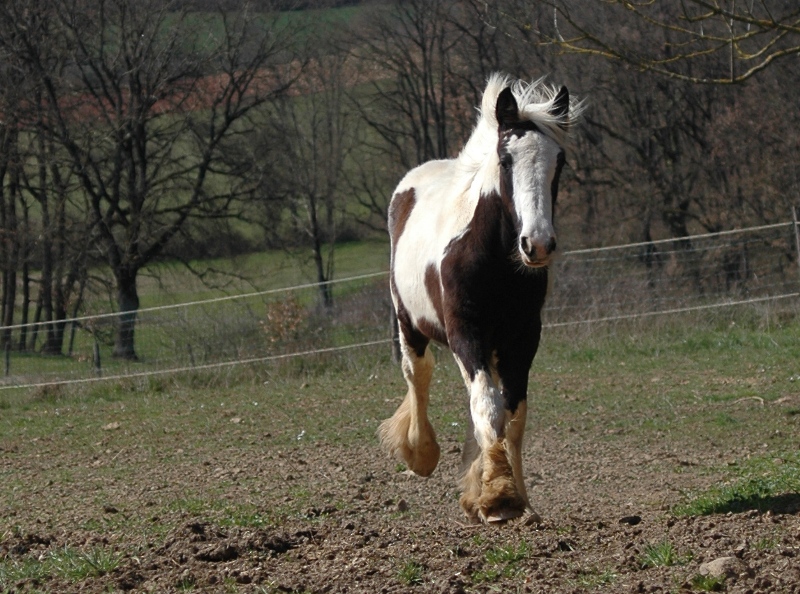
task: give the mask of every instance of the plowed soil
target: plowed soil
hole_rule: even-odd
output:
[[[674,514],[676,504],[724,479],[724,469],[752,456],[770,456],[771,442],[739,443],[734,434],[725,443],[699,439],[684,444],[659,431],[643,440],[639,432],[609,431],[600,424],[542,425],[532,405],[525,457],[530,497],[543,523],[516,521],[503,526],[467,526],[458,507],[456,478],[461,449],[455,432],[440,432],[443,457],[434,475],[426,480],[409,474],[379,451],[376,440],[354,446],[308,439],[300,432],[289,445],[241,417],[225,417],[246,448],[209,438],[208,447],[188,446],[177,436],[156,458],[144,439],[128,438],[120,448],[117,437],[133,430],[123,422],[102,427],[95,442],[74,448],[68,423],[61,433],[27,440],[22,432],[0,442],[4,480],[14,481],[14,497],[2,518],[0,590],[8,592],[458,592],[675,592],[713,590],[741,593],[800,593],[800,496],[793,492],[771,497],[743,509],[699,516]],[[777,403],[738,402],[738,415],[772,415],[779,435],[798,431],[797,398],[789,397]],[[82,575],[54,565],[67,551],[79,551],[83,561],[102,551],[114,556],[116,566]],[[37,562],[50,568],[37,576],[20,569]],[[721,575],[715,580],[698,577],[709,571]],[[665,560],[653,562],[659,549]]]

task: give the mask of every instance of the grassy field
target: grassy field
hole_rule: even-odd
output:
[[[18,583],[100,591],[120,565],[161,546],[190,520],[229,529],[274,530],[290,525],[320,526],[309,509],[347,510],[354,504],[336,489],[335,472],[364,473],[345,461],[307,473],[303,462],[328,451],[352,451],[397,474],[405,467],[380,458],[374,434],[380,420],[390,415],[406,389],[399,368],[390,362],[387,347],[265,365],[242,366],[215,373],[197,373],[100,383],[78,388],[46,388],[0,398],[0,523],[0,552],[30,534],[74,534],[61,549],[39,559],[0,554],[0,592],[11,592]],[[798,424],[800,414],[800,327],[795,319],[769,326],[671,321],[658,327],[619,326],[547,333],[531,374],[528,455],[535,458],[539,436],[552,433],[569,442],[606,450],[646,452],[666,448],[676,452],[673,466],[697,489],[687,489],[670,504],[674,518],[765,508],[781,498],[800,495]],[[442,443],[459,445],[463,438],[466,399],[458,370],[447,354],[438,351],[431,416]],[[519,565],[505,556],[472,575],[473,583],[488,587],[518,574],[503,569]],[[414,587],[425,584],[427,565],[409,560],[397,565],[396,579]],[[516,560],[528,556],[527,541],[507,545]],[[588,575],[586,583],[603,584],[612,577],[604,572]],[[455,494],[447,499],[455,512]],[[280,591],[265,586],[257,592]],[[226,591],[239,591],[233,582]]]
[[[141,360],[133,363],[113,359],[110,322],[107,318],[105,330],[101,331],[100,354],[104,374],[139,373],[163,367],[179,367],[189,362],[176,360],[175,342],[191,343],[197,354],[224,334],[228,334],[240,352],[226,356],[233,359],[262,356],[264,346],[258,321],[267,317],[266,303],[289,299],[299,307],[313,308],[319,297],[315,285],[315,271],[309,255],[303,251],[268,251],[228,260],[210,260],[191,264],[202,278],[178,263],[152,265],[140,275],[139,286],[141,309],[136,334],[136,348]],[[54,357],[33,353],[11,353],[9,384],[46,381],[57,376],[62,378],[91,376],[94,341],[92,333],[80,328],[76,333],[71,356]],[[389,266],[388,242],[364,241],[342,244],[336,247],[336,280],[360,275],[385,272]],[[206,305],[155,311],[149,309],[240,295],[252,295],[248,298]],[[364,290],[362,283],[334,284],[334,296],[337,301],[353,297],[352,293]],[[94,302],[87,309],[96,315],[110,313],[108,303]],[[260,292],[309,285],[306,289],[258,296]],[[379,276],[371,281],[380,283],[383,279]]]
[[[214,298],[222,296],[297,286],[315,282],[316,276],[310,250],[296,250],[290,251],[267,251],[238,257],[231,260],[212,260],[195,263],[196,269],[203,272],[203,279],[190,273],[183,265],[175,263],[157,264],[147,268],[142,275],[140,283],[141,306],[145,308]],[[388,270],[389,262],[389,240],[344,243],[335,247],[335,279]]]

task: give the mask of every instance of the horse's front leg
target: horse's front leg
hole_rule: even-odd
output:
[[[538,346],[541,329],[539,324],[534,324],[531,332],[516,335],[512,333],[507,334],[507,343],[499,349],[497,367],[497,373],[501,390],[507,411],[506,420],[506,447],[518,492],[524,500],[533,520],[540,521],[538,514],[531,508],[525,485],[522,464],[522,449],[527,417],[527,395],[529,372]]]
[[[460,504],[468,518],[473,521],[499,522],[521,516],[528,505],[523,485],[521,490],[514,475],[521,474],[521,466],[517,474],[514,469],[515,456],[521,437],[516,428],[506,435],[506,424],[510,413],[507,409],[505,399],[497,384],[497,374],[493,362],[484,362],[473,353],[457,344],[454,353],[469,391],[472,435],[467,436],[462,462],[464,471]]]
[[[404,400],[392,417],[383,421],[378,430],[379,439],[385,450],[397,458],[403,460],[414,473],[423,476],[429,476],[436,468],[440,455],[440,448],[437,442],[435,432],[427,416],[429,397],[429,387],[434,366],[434,358],[427,341],[421,339],[414,349],[401,333],[402,368],[408,385],[408,391]]]

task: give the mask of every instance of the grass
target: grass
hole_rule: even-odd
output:
[[[525,540],[516,545],[512,544],[504,546],[490,548],[484,555],[484,567],[472,573],[472,580],[476,583],[481,583],[494,582],[501,578],[512,578],[518,575],[521,571],[521,562],[527,558],[530,552],[530,547]]]
[[[668,567],[685,564],[691,559],[691,555],[680,555],[673,545],[669,541],[665,540],[660,542],[647,544],[639,557],[639,565],[644,569],[651,568]]]
[[[420,585],[424,582],[423,578],[424,566],[414,560],[410,560],[402,564],[397,573],[398,580],[407,586]]]
[[[80,581],[87,578],[101,576],[111,572],[117,567],[121,559],[121,555],[103,548],[93,548],[86,552],[82,552],[72,548],[66,547],[52,554],[50,561],[57,574],[75,581]]]
[[[26,558],[22,560],[11,558],[0,560],[0,587],[27,579],[33,582],[41,582],[52,576],[64,578],[74,582],[105,575],[112,572],[119,564],[122,558],[122,554],[100,547],[92,548],[85,552],[69,547],[62,547],[39,559]]]
[[[250,357],[256,358],[326,346],[346,345],[387,336],[386,300],[372,295],[386,295],[384,277],[333,285],[334,299],[346,321],[333,320],[317,312],[318,290],[313,286],[313,271],[286,252],[270,252],[241,258],[233,262],[205,263],[209,267],[231,271],[232,266],[242,278],[218,277],[215,282],[217,289],[206,286],[178,265],[156,265],[151,268],[152,276],[141,278],[142,309],[222,298],[232,295],[248,295],[238,299],[179,307],[160,311],[141,311],[136,330],[136,349],[140,360],[133,362],[112,358],[110,324],[103,330],[105,338],[99,340],[101,377],[145,373],[179,367],[194,367]],[[34,353],[10,353],[10,376],[6,381],[12,384],[36,383],[61,379],[92,379],[98,376],[94,368],[95,337],[85,330],[77,330],[71,356],[45,356]],[[365,241],[341,245],[337,249],[337,278],[344,278],[364,273],[385,271],[388,265],[388,243]],[[269,290],[308,284],[312,286],[289,293],[262,293]],[[5,402],[0,392],[0,406]]]
[[[755,457],[744,461],[729,473],[733,475],[725,482],[700,492],[687,494],[686,501],[673,508],[673,513],[679,516],[692,516],[756,510],[760,512],[772,511],[779,512],[788,507],[796,506],[800,501],[800,452],[795,451],[779,455]]]
[[[616,582],[618,575],[613,570],[609,569],[602,570],[595,568],[580,571],[576,583],[579,587],[587,589],[599,589],[608,587]]]
[[[725,576],[712,576],[696,575],[691,578],[690,583],[695,590],[706,592],[717,592],[724,590]]]
[[[232,262],[228,259],[212,260],[193,263],[193,267],[204,272],[205,282],[188,272],[181,263],[159,263],[149,266],[143,273],[140,284],[142,308],[194,301],[244,293],[285,288],[314,282],[316,273],[306,248],[295,252],[280,250],[262,252],[234,258]],[[389,246],[387,241],[362,241],[339,244],[336,248],[336,278],[340,279],[367,273],[387,270],[389,261]]]

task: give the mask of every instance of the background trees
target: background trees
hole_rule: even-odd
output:
[[[639,2],[620,0],[587,3],[576,0],[547,0],[553,11],[553,25],[542,31],[549,41],[573,53],[615,60],[652,73],[695,83],[736,84],[755,76],[780,61],[796,58],[800,51],[800,7],[791,0],[684,0],[680,2]],[[604,25],[612,22],[616,25],[610,28]],[[606,18],[596,19],[600,13]]]
[[[584,124],[577,129],[557,213],[562,245],[580,246],[675,237],[785,220],[798,195],[800,12],[790,0],[687,0],[681,3],[455,0],[335,3],[345,8],[278,13],[264,1],[247,6],[159,0],[11,0],[0,7],[0,243],[2,344],[56,354],[66,349],[65,323],[108,287],[120,317],[113,345],[117,357],[136,358],[137,279],[145,266],[165,258],[192,259],[250,249],[282,247],[303,252],[320,287],[320,302],[330,305],[337,242],[383,234],[386,210],[392,189],[404,172],[424,160],[454,156],[470,132],[486,77],[496,69],[532,80],[546,74],[589,102]]]
[[[262,172],[260,197],[269,202],[266,212],[276,199],[287,216],[286,226],[293,239],[280,232],[274,216],[262,219],[268,228],[278,229],[276,242],[309,247],[322,302],[327,308],[333,304],[332,290],[329,281],[333,279],[335,267],[335,244],[347,231],[347,193],[345,183],[345,173],[357,148],[358,129],[359,123],[347,98],[348,91],[358,80],[357,68],[346,51],[337,52],[332,40],[334,33],[330,32],[304,53],[305,65],[302,80],[295,88],[293,93],[273,102],[271,113],[259,131],[257,163]]]
[[[38,191],[29,183],[28,188],[41,205],[41,223],[45,229],[64,224],[66,199],[72,195],[79,202],[73,210],[83,216],[82,240],[112,273],[119,316],[114,356],[133,359],[135,322],[139,301],[136,281],[140,269],[159,256],[175,235],[194,219],[231,216],[233,206],[252,190],[240,184],[239,163],[232,162],[228,148],[242,133],[248,113],[287,88],[287,83],[271,71],[273,57],[286,50],[285,37],[263,15],[255,20],[246,12],[219,15],[218,28],[211,34],[198,27],[197,21],[168,2],[119,0],[84,3],[76,0],[46,0],[34,12],[17,5],[7,21],[10,40],[21,40],[10,48],[34,80],[32,108],[38,116],[34,131],[40,158]],[[41,296],[49,301],[52,266],[59,266],[70,282],[77,272],[45,257],[42,262]],[[64,255],[65,229],[45,234],[43,252]],[[61,200],[51,215],[51,192]],[[14,16],[33,16],[34,28]],[[53,51],[61,57],[54,63],[43,59]],[[55,317],[63,321],[64,313],[58,306]],[[60,352],[56,344],[47,352]],[[59,246],[49,246],[51,236]]]

